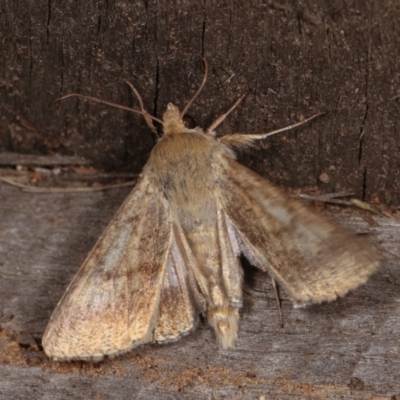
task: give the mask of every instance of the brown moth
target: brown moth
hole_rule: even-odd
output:
[[[243,97],[225,114],[216,120],[208,130],[186,128],[182,117],[203,88],[207,75],[207,63],[201,87],[182,112],[169,103],[161,121],[147,113],[135,88],[131,86],[140,101],[141,110],[130,109],[143,115],[150,128],[154,129],[152,119],[163,124],[163,135],[152,151],[137,184],[116,214],[74,278],[54,311],[43,337],[43,347],[48,356],[57,360],[100,360],[106,355],[116,355],[148,342],[171,342],[193,331],[202,313],[214,329],[220,348],[232,348],[238,335],[239,311],[242,305],[242,288],[243,274],[238,255],[244,254],[252,264],[265,271],[285,289],[294,304],[298,306],[333,300],[364,283],[378,267],[377,253],[352,233],[312,211],[236,161],[233,148],[243,148],[271,134],[232,134],[217,138],[214,130]],[[91,97],[73,94],[68,96]],[[93,99],[108,104],[115,104]]]

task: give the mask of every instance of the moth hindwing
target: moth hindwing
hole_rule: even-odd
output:
[[[200,89],[181,113],[176,106],[169,104],[161,121],[147,113],[138,94],[141,110],[132,110],[143,115],[152,130],[154,119],[163,125],[163,136],[155,146],[136,186],[121,207],[70,284],[54,312],[43,336],[44,350],[49,357],[59,360],[81,359],[97,360],[107,355],[116,355],[148,342],[167,342],[176,340],[195,328],[201,313],[214,329],[220,348],[232,348],[238,335],[239,310],[242,305],[242,269],[238,257],[242,252],[252,264],[267,272],[284,288],[295,305],[331,301],[364,283],[378,267],[377,253],[353,234],[336,224],[312,212],[298,201],[284,194],[270,183],[236,161],[231,147],[246,146],[269,135],[255,135],[235,134],[216,139],[213,131],[226,115],[216,120],[208,130],[185,128],[182,117],[205,83],[206,72]]]

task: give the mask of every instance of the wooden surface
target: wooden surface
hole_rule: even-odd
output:
[[[266,141],[251,154],[238,156],[248,165],[275,182],[289,187],[319,186],[322,192],[352,191],[361,199],[379,198],[384,204],[400,204],[399,91],[400,6],[398,0],[344,1],[281,0],[217,1],[163,0],[139,2],[93,0],[88,2],[30,2],[0,1],[0,151],[45,155],[61,155],[89,159],[103,170],[134,173],[141,170],[156,139],[148,132],[142,119],[121,111],[76,100],[54,103],[59,96],[77,91],[131,106],[137,104],[122,79],[135,83],[150,111],[160,117],[168,101],[181,106],[192,96],[202,78],[201,58],[206,56],[211,68],[205,91],[189,111],[198,125],[207,126],[245,90],[252,90],[245,101],[220,128],[218,132],[263,132],[281,127],[320,111],[328,111],[325,116],[289,134],[281,135]],[[40,347],[40,339],[50,315],[73,275],[130,189],[88,193],[26,193],[0,182],[0,399],[123,399],[127,398],[240,399],[393,399],[400,395],[399,335],[400,327],[400,221],[347,210],[335,216],[344,224],[361,232],[369,232],[368,239],[383,251],[383,265],[365,286],[334,303],[293,310],[282,292],[285,326],[281,329],[273,292],[267,276],[248,267],[238,345],[233,351],[219,351],[212,330],[205,325],[175,344],[144,346],[116,359],[94,365],[77,362],[61,364],[48,362]],[[5,159],[5,166],[32,162],[32,158]],[[47,159],[36,157],[37,166],[49,165]]]
[[[241,1],[153,0],[139,1],[105,0],[51,2],[43,1],[6,0],[0,2],[0,150],[24,153],[78,155],[93,161],[102,169],[137,172],[141,170],[155,141],[140,116],[73,98],[60,103],[54,101],[60,96],[74,92],[96,96],[128,106],[138,106],[123,78],[136,85],[149,111],[160,117],[169,101],[183,107],[197,89],[203,75],[201,58],[206,57],[210,66],[210,74],[204,91],[189,112],[197,124],[206,127],[244,92],[250,90],[247,100],[219,127],[218,132],[264,132],[282,127],[319,112],[328,112],[325,116],[290,134],[277,136],[265,142],[265,148],[244,156],[245,163],[277,183],[290,187],[317,185],[324,191],[353,191],[358,198],[369,199],[377,196],[387,204],[400,204],[400,143],[399,139],[400,93],[399,55],[400,41],[400,2],[396,0],[347,1],[341,0],[251,0]],[[320,180],[321,173],[329,178]]]
[[[336,302],[294,310],[282,292],[285,327],[281,329],[273,292],[267,275],[246,266],[245,304],[241,317],[238,343],[234,350],[222,351],[217,348],[214,334],[209,327],[202,325],[193,333],[177,342],[166,345],[149,345],[137,348],[123,356],[94,365],[81,362],[55,363],[47,360],[40,346],[40,339],[51,312],[86,255],[129,191],[125,188],[89,193],[55,194],[51,193],[31,194],[0,182],[0,399],[121,399],[128,398],[149,399],[263,399],[357,399],[393,399],[400,394],[400,372],[399,341],[400,321],[399,220],[376,217],[369,213],[346,210],[334,215],[340,222],[361,233],[368,233],[366,238],[383,251],[382,269],[364,286]]]

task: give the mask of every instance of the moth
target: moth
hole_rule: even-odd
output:
[[[202,314],[214,330],[220,349],[232,348],[238,336],[239,311],[242,306],[243,271],[239,259],[241,253],[255,266],[266,272],[284,288],[295,306],[331,301],[364,283],[378,267],[377,253],[353,233],[311,210],[235,160],[234,148],[246,148],[271,134],[233,134],[217,137],[214,130],[240,102],[243,96],[207,129],[185,127],[183,116],[201,91],[207,78],[207,63],[200,88],[182,111],[170,102],[161,120],[148,114],[137,90],[130,84],[141,105],[141,110],[130,109],[144,116],[149,127],[154,130],[153,119],[163,126],[163,135],[154,147],[135,187],[124,202],[71,282],[52,315],[44,334],[42,343],[46,354],[54,360],[100,360],[105,356],[117,355],[148,342],[164,343],[174,341],[191,332]],[[109,104],[115,104],[87,96],[73,94],[64,97],[77,96]]]

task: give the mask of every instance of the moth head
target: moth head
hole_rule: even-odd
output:
[[[164,134],[183,133],[186,129],[180,112],[177,106],[176,106],[171,103],[169,103],[166,110],[163,115],[163,128]]]

